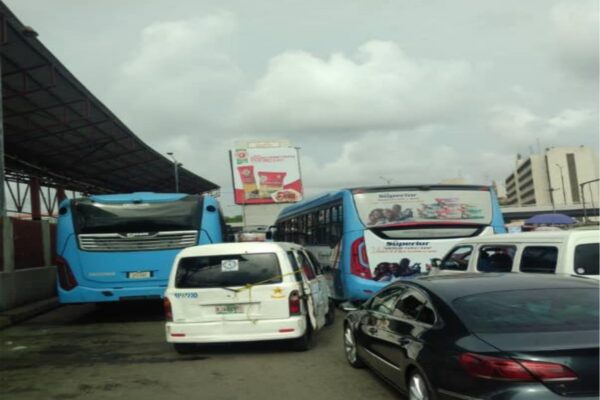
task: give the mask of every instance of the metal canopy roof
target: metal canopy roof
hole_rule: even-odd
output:
[[[85,88],[36,37],[37,33],[22,24],[0,0],[0,39],[6,175],[8,180],[27,181],[31,175],[39,177],[43,185],[90,193],[123,193],[141,191],[174,192],[174,165],[170,160],[148,146],[133,133],[106,107]],[[217,185],[179,167],[179,186],[182,193],[200,193],[216,189]]]

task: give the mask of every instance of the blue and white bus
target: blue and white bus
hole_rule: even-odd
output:
[[[275,240],[300,243],[310,250],[329,274],[331,289],[336,300],[363,301],[392,280],[406,278],[428,272],[436,259],[440,259],[459,239],[480,235],[507,232],[496,195],[492,188],[485,186],[461,185],[424,185],[420,186],[401,186],[346,189],[322,195],[316,198],[298,203],[283,209],[276,221]]]
[[[61,303],[107,302],[140,299],[162,298],[175,255],[183,248],[201,244],[222,242],[225,234],[225,224],[219,204],[213,197],[182,194],[143,193],[99,195],[63,201],[60,206],[56,239],[59,299]]]

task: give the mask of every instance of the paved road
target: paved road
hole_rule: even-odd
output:
[[[367,370],[355,370],[348,366],[343,356],[341,328],[343,313],[339,311],[335,324],[318,333],[315,339],[316,346],[312,350],[302,353],[292,352],[282,343],[261,343],[212,346],[200,349],[197,354],[182,356],[176,354],[164,339],[161,304],[131,303],[98,309],[91,305],[63,307],[17,326],[0,331],[0,398],[7,400],[18,399],[126,399],[131,400],[180,399],[235,400],[251,399],[272,400],[316,399],[338,400],[366,399],[372,400],[400,398],[389,386]]]

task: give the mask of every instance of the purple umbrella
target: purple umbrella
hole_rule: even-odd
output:
[[[563,214],[555,213],[550,213],[546,214],[542,214],[536,215],[526,220],[524,224],[533,225],[547,224],[550,225],[567,225],[577,223],[574,219],[569,216]]]

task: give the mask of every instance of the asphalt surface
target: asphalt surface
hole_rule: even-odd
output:
[[[335,324],[315,334],[315,346],[309,352],[292,352],[284,342],[212,345],[200,348],[196,354],[180,356],[165,342],[162,309],[159,303],[129,303],[97,308],[93,305],[65,306],[18,325],[0,331],[0,398],[4,400],[21,399],[146,399],[194,399],[227,400],[249,399],[274,400],[306,399],[349,400],[401,399],[397,392],[368,370],[351,368],[346,362],[343,353],[342,330],[343,312],[338,311]]]

